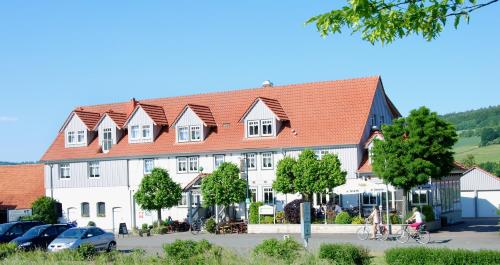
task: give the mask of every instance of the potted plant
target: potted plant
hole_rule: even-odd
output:
[[[144,223],[144,225],[143,223],[141,229],[139,229],[139,236],[142,237],[143,237],[144,234],[149,237],[151,235],[150,228],[149,229],[148,224]]]

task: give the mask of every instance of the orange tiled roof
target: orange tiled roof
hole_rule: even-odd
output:
[[[101,117],[94,127],[93,131],[94,130],[98,130],[97,129],[98,126],[105,117],[108,116],[112,119],[118,128],[121,129],[125,123],[127,119],[127,114],[123,113],[114,112],[113,110],[108,110],[110,111],[105,112]]]
[[[365,145],[365,149],[369,147],[368,146],[373,140],[376,136],[380,136],[382,140],[383,138],[383,134],[378,130],[374,131],[373,131],[366,141]]]
[[[201,143],[176,143],[175,132],[165,127],[153,143],[129,144],[127,135],[107,153],[99,153],[99,142],[95,139],[86,147],[72,148],[70,153],[64,146],[64,135],[60,133],[42,157],[42,161],[153,155],[202,152],[215,152],[219,151],[266,148],[281,148],[354,144],[361,143],[376,89],[378,85],[382,88],[380,77],[356,78],[355,79],[299,84],[220,92],[165,98],[141,100],[139,104],[143,107],[147,104],[154,105],[156,112],[166,116],[161,123],[175,119],[174,114],[179,114],[189,103],[209,107],[214,119],[222,124],[228,124],[215,130]],[[257,98],[270,98],[278,101],[289,120],[275,137],[263,139],[245,139],[244,134],[244,125],[239,122],[240,117]],[[116,112],[129,113],[130,102],[123,102],[83,107],[87,111],[103,113],[111,109]]]
[[[92,130],[100,119],[101,114],[99,113],[87,111],[84,111],[81,107],[80,109],[74,110],[73,113],[77,115],[82,121],[84,123],[88,130]]]
[[[158,125],[163,126],[168,124],[164,109],[162,106],[150,104],[138,103],[137,104],[134,110],[129,116],[125,124],[125,126],[138,108],[142,108],[153,121],[156,125]]]
[[[44,184],[44,168],[43,164],[37,164],[27,165],[14,165],[0,166],[0,187],[2,187],[2,191],[0,193],[0,209],[22,209],[31,208],[32,202],[41,196],[45,195]]]
[[[187,108],[190,108],[203,122],[207,127],[216,127],[217,125],[215,120],[209,107],[200,105],[192,104],[187,104],[183,110],[181,111],[172,124],[173,125],[177,123],[177,122],[181,117]]]
[[[280,120],[285,121],[289,120],[286,114],[280,104],[278,100],[269,98],[261,97],[257,97],[254,101],[248,108],[245,112],[240,119],[241,123],[247,115],[259,100],[260,100],[275,114],[279,121]]]
[[[363,157],[362,161],[359,168],[358,169],[358,173],[372,173],[372,166],[368,158],[368,152],[365,152],[364,156]]]

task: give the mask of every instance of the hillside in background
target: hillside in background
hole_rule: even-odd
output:
[[[455,155],[455,159],[460,162],[468,164],[472,161],[466,161],[473,156],[475,164],[477,164],[493,173],[498,173],[500,162],[500,105],[481,109],[443,115],[442,118],[450,122],[456,126],[458,132],[459,138],[454,147]]]
[[[11,165],[26,164],[34,164],[38,162],[30,161],[16,162],[12,162],[0,161],[0,165]]]

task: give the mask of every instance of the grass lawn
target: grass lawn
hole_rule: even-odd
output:
[[[458,142],[454,146],[455,155],[455,159],[460,162],[469,154],[473,154],[477,163],[488,162],[488,161],[495,162],[500,161],[500,144],[490,145],[482,147],[479,147],[480,137],[468,137],[466,138],[459,138]]]

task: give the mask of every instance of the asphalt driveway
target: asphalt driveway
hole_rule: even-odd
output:
[[[237,234],[215,235],[204,233],[197,235],[193,235],[188,232],[163,235],[157,235],[149,237],[128,236],[118,239],[118,249],[124,251],[140,248],[151,254],[162,254],[162,245],[165,243],[170,243],[177,239],[189,239],[198,240],[205,239],[220,246],[233,249],[237,252],[244,255],[250,253],[253,248],[265,239],[274,238],[283,238],[284,234]],[[457,225],[446,227],[440,231],[431,234],[431,242],[426,246],[433,247],[463,248],[465,249],[489,249],[500,250],[500,237],[498,219],[492,218],[491,219],[473,220],[466,220],[462,223]],[[374,253],[380,253],[389,248],[396,247],[420,246],[412,238],[407,244],[401,244],[394,240],[384,241],[360,241],[355,234],[313,234],[309,246],[310,249],[317,249],[323,243],[351,243],[364,246],[368,248]],[[300,242],[300,235],[296,234],[289,235]]]

